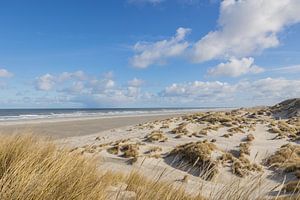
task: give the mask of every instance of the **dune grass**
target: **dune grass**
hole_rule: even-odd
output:
[[[261,179],[256,179],[248,185],[237,184],[235,180],[232,185],[226,185],[220,190],[215,190],[208,198],[203,198],[200,194],[205,192],[199,188],[199,194],[189,195],[185,192],[185,187],[188,179],[184,178],[181,185],[174,186],[171,182],[164,181],[159,178],[153,180],[149,179],[134,170],[129,174],[125,174],[109,171],[103,172],[98,169],[96,160],[88,158],[79,152],[69,150],[69,149],[57,147],[53,142],[31,135],[16,135],[12,136],[0,136],[0,200],[23,200],[27,199],[38,200],[68,200],[66,199],[83,200],[87,199],[92,200],[122,199],[125,200],[133,199],[138,200],[193,200],[238,199],[246,200],[255,199],[263,199],[261,198],[253,198],[253,194],[261,184],[254,182]],[[121,190],[117,188],[120,184],[126,187]],[[297,195],[295,199],[300,197]],[[288,197],[286,199],[294,199]]]
[[[185,194],[184,190],[180,188],[173,188],[170,184],[159,181],[151,181],[135,172],[127,175],[110,172],[100,172],[97,168],[96,161],[85,157],[79,153],[71,152],[67,149],[59,148],[51,142],[31,135],[17,135],[15,136],[0,136],[0,199],[4,200],[19,199],[17,200],[37,199],[54,200],[73,199],[80,200],[87,199],[91,200],[96,199],[98,200],[111,199],[111,192],[108,192],[110,187],[116,185],[120,182],[126,184],[126,190],[134,192],[136,199],[168,199],[172,199],[201,200],[201,197],[192,197]],[[118,195],[112,199],[120,199],[124,197]]]

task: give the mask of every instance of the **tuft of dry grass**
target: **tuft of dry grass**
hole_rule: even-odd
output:
[[[162,148],[158,146],[152,146],[152,148],[151,146],[147,152],[146,151],[147,154],[155,152],[161,152],[162,150]]]
[[[161,158],[161,156],[162,148],[158,146],[153,146],[149,148],[145,153],[148,157],[153,158],[157,158],[155,159]]]
[[[204,177],[209,180],[213,178],[218,172],[217,166],[217,162],[212,159],[211,156],[212,152],[217,149],[216,145],[210,142],[204,141],[200,141],[198,142],[193,142],[177,146],[177,147],[173,149],[170,153],[170,155],[174,155],[185,161],[186,161],[194,167],[197,166],[201,172],[202,171],[204,170],[208,172],[208,174],[204,174],[208,177]]]
[[[240,150],[239,151],[240,155],[245,154],[250,155],[250,143],[246,142],[240,143],[240,147],[239,145]]]
[[[189,133],[189,132],[186,127],[188,125],[184,123],[185,124],[181,124],[177,127],[173,129],[172,129],[171,133],[178,135],[188,135]]]
[[[230,136],[234,136],[233,135],[232,133],[228,133],[230,134],[226,134],[222,135],[222,137],[229,138]]]
[[[249,134],[247,135],[245,140],[249,142],[253,141],[255,138],[253,134]]]
[[[123,151],[123,157],[128,158],[137,158],[139,154],[139,146],[136,144],[125,144],[127,145],[123,145],[121,148],[122,153]]]
[[[279,167],[284,169],[288,171],[294,171],[291,169],[297,169],[297,167],[295,167],[300,165],[300,147],[299,145],[295,145],[287,144],[282,146],[281,146],[279,150],[277,151],[267,159],[267,164],[274,167]]]
[[[201,135],[207,135],[208,134],[208,130],[207,129],[203,129],[199,131],[198,134]]]
[[[279,128],[275,127],[271,127],[268,131],[271,133],[274,133],[281,134],[282,132]]]
[[[227,130],[227,131],[231,133],[246,133],[239,127],[234,127]]]
[[[261,166],[255,163],[251,163],[248,158],[247,158],[243,155],[238,158],[240,159],[234,159],[234,161],[232,165],[232,172],[238,176],[243,177],[248,176],[251,171],[254,172],[261,172],[263,170]]]
[[[150,134],[145,137],[145,141],[149,142],[160,141],[158,142],[163,142],[167,141],[168,138],[164,135],[162,131],[152,131]]]
[[[164,129],[165,129],[169,128],[169,124],[161,124],[163,125],[159,128]]]
[[[120,150],[120,147],[116,145],[116,146],[111,147],[107,149],[107,152],[114,155],[118,155]]]
[[[209,113],[206,115],[200,118],[199,121],[203,121],[208,122],[212,124],[223,123],[228,123],[232,121],[232,117],[229,116],[222,112],[217,112],[213,113]]]

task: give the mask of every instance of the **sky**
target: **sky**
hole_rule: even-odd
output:
[[[209,107],[224,106],[235,107],[261,105],[271,105],[288,98],[300,97],[300,0],[294,0],[160,0],[112,0],[108,1],[92,0],[11,0],[0,2],[0,108],[61,108],[146,107]]]

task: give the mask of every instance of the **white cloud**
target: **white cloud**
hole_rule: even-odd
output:
[[[190,82],[186,83],[178,84],[175,83],[170,86],[166,87],[162,93],[162,96],[167,97],[175,97],[177,102],[194,102],[213,101],[223,100],[223,98],[225,98],[229,99],[234,93],[236,89],[236,85],[231,85],[225,82],[213,81],[215,82],[211,82],[193,81],[195,82]]]
[[[300,71],[300,65],[291,65],[293,66],[289,66],[281,67],[273,68],[267,71],[277,72],[284,73],[299,73]]]
[[[84,93],[85,89],[85,85],[84,82],[80,81],[77,81],[73,82],[71,86],[64,88],[58,91],[63,92],[69,94],[80,94]]]
[[[5,69],[0,69],[0,78],[9,78],[13,76],[13,74],[7,70]]]
[[[95,78],[88,82],[87,82],[86,86],[91,92],[92,93],[102,93],[104,91],[111,89],[115,87],[115,82],[114,80],[110,78],[110,79],[105,78],[97,79]]]
[[[39,90],[44,91],[48,91],[52,89],[56,83],[55,81],[55,77],[50,74],[46,74],[42,76],[41,76],[36,79],[36,89]]]
[[[208,82],[197,81],[185,83],[175,83],[167,87],[161,92],[160,97],[162,98],[167,102],[172,102],[176,105],[203,105],[202,103],[209,105],[225,105],[230,106],[243,105],[250,106],[260,104],[272,104],[285,99],[299,97],[300,95],[300,80],[293,80],[282,78],[266,78],[253,81],[243,81],[233,84],[218,81]]]
[[[85,73],[83,71],[79,70],[80,71],[70,72],[65,72],[61,73],[58,77],[58,81],[62,82],[67,80],[72,79],[84,80],[86,77]]]
[[[217,58],[240,57],[248,56],[268,48],[275,47],[279,45],[278,33],[288,26],[300,22],[300,0],[282,0],[278,1],[264,0],[225,0],[221,2],[220,14],[218,23],[220,29],[210,32],[195,44],[193,50],[193,60],[196,62],[201,62]]]
[[[239,85],[240,91],[244,93],[244,96],[248,96],[251,95],[251,98],[256,99],[261,99],[266,100],[271,99],[275,100],[280,99],[286,99],[290,98],[299,97],[300,95],[300,80],[291,80],[283,78],[272,78],[268,77],[268,78],[258,80],[251,82],[240,82]]]
[[[141,42],[136,43],[134,47],[134,50],[136,54],[131,60],[131,64],[136,67],[141,68],[146,68],[150,65],[157,64],[163,64],[168,58],[175,57],[180,55],[186,50],[189,45],[189,44],[185,39],[186,35],[191,32],[191,29],[181,27],[177,29],[176,34],[176,35],[168,40],[164,40],[153,43],[149,43]]]
[[[88,75],[81,71],[76,72],[64,72],[60,74],[54,75],[50,74],[46,74],[36,78],[35,85],[36,89],[42,91],[51,91],[57,96],[62,96],[66,99],[71,103],[75,103],[76,105],[79,103],[90,106],[116,106],[127,105],[132,104],[138,101],[143,101],[149,99],[149,95],[145,92],[141,91],[140,87],[143,83],[143,80],[135,78],[129,81],[127,86],[119,86],[113,78],[113,73],[111,72],[106,73],[99,77]]]
[[[251,57],[247,58],[243,58],[239,60],[240,59],[233,58],[229,59],[229,61],[225,63],[221,63],[219,64],[215,67],[208,70],[208,74],[214,76],[225,76],[236,77],[250,73],[254,74],[263,72],[265,70],[264,69],[258,66],[254,65],[254,59]]]
[[[49,91],[55,88],[56,85],[60,83],[63,83],[67,81],[71,81],[73,85],[72,88],[68,88],[73,91],[77,90],[78,92],[79,85],[81,82],[87,78],[87,75],[82,71],[76,71],[74,72],[64,72],[58,75],[53,75],[49,74],[49,73],[36,78],[35,83],[36,89],[38,90],[45,91]]]
[[[197,81],[171,84],[159,92],[148,92],[141,88],[141,80],[136,78],[129,81],[127,85],[122,84],[118,84],[116,80],[104,76],[97,78],[86,75],[86,79],[81,81],[75,78],[61,82],[54,75],[48,74],[36,78],[36,89],[46,91],[52,90],[51,97],[54,94],[70,104],[89,106],[136,106],[138,105],[145,106],[146,104],[151,106],[156,105],[171,106],[169,105],[180,106],[217,106],[215,105],[232,106],[241,105],[246,106],[275,103],[284,99],[296,97],[300,97],[300,80],[294,80],[282,78],[267,78],[256,80],[242,80],[235,83],[231,83],[216,81]]]
[[[128,85],[132,87],[140,87],[144,82],[144,81],[140,79],[135,78],[133,79],[128,81]]]

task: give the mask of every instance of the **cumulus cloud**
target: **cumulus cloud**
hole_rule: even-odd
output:
[[[116,85],[114,80],[110,78],[103,78],[99,79],[95,78],[87,82],[86,87],[93,93],[98,93],[114,88],[115,86]]]
[[[228,84],[230,83],[216,81],[208,82],[197,81],[185,83],[175,83],[167,87],[161,92],[160,96],[166,100],[164,101],[174,101],[178,105],[200,105],[203,103],[213,105],[215,101],[218,104],[233,106],[241,103],[248,106],[258,104],[267,104],[274,103],[289,98],[300,97],[300,80],[293,80],[282,78],[268,78],[261,79],[254,81],[240,81],[234,84]]]
[[[141,79],[135,78],[133,79],[128,81],[128,85],[132,87],[139,87],[145,82]]]
[[[299,97],[300,95],[300,80],[291,80],[283,78],[272,78],[268,77],[268,78],[261,79],[251,82],[240,82],[239,85],[240,91],[245,91],[244,94],[246,96],[252,95],[250,96],[254,99],[262,99],[266,100],[271,99],[275,100],[280,99],[286,99],[290,98]]]
[[[5,69],[0,69],[0,78],[9,78],[13,76],[13,73],[12,73]]]
[[[65,102],[76,105],[93,106],[136,106],[138,105],[145,106],[146,104],[151,106],[156,105],[171,106],[169,105],[180,106],[212,106],[221,105],[226,106],[245,105],[249,106],[251,105],[275,103],[284,99],[296,97],[300,97],[300,80],[296,80],[283,78],[266,78],[255,80],[241,80],[235,83],[231,83],[218,81],[196,81],[179,83],[175,83],[167,86],[163,89],[153,92],[146,91],[141,86],[142,80],[135,78],[127,82],[127,84],[120,84],[111,77],[104,76],[94,77],[89,75],[83,80],[75,78],[61,82],[55,77],[60,77],[61,74],[55,76],[50,74],[46,74],[39,77],[36,81],[36,89],[46,91],[53,90],[54,94]]]
[[[235,77],[249,73],[258,73],[264,70],[253,64],[251,56],[257,55],[265,49],[277,47],[280,43],[278,35],[287,27],[300,22],[300,0],[283,0],[279,1],[261,0],[225,0],[220,2],[220,9],[217,29],[210,32],[201,38],[196,42],[190,43],[185,40],[187,33],[191,32],[191,29],[179,28],[176,35],[168,40],[159,41],[150,43],[140,42],[136,43],[134,47],[135,54],[131,60],[132,65],[139,68],[146,68],[151,65],[158,64],[165,64],[168,58],[179,57],[188,54],[191,61],[198,63],[216,59],[223,59],[227,61],[222,63],[208,71],[210,75],[215,75],[219,76],[223,75],[228,76]],[[195,2],[193,1],[185,1],[188,2]]]
[[[80,81],[74,81],[76,82],[72,82],[71,86],[69,86],[65,88],[58,90],[61,92],[63,92],[69,94],[82,94],[84,92],[85,86],[84,82]]]
[[[116,106],[127,105],[139,101],[144,101],[148,99],[150,95],[146,92],[141,91],[140,87],[144,81],[140,79],[135,78],[128,81],[126,85],[121,86],[114,80],[112,72],[105,73],[101,76],[97,77],[87,74],[82,71],[75,72],[64,72],[60,74],[52,75],[54,74],[45,74],[36,78],[35,84],[35,88],[40,91],[50,91],[54,92],[58,96],[68,97],[69,102],[77,104],[79,103],[90,106]]]
[[[180,55],[188,48],[189,44],[185,39],[186,35],[191,32],[191,29],[179,27],[176,32],[176,35],[171,38],[168,40],[164,40],[153,43],[139,42],[135,44],[134,49],[134,50],[136,54],[131,60],[131,64],[135,67],[140,68],[146,68],[150,65],[155,64],[163,64],[168,58],[175,57]]]
[[[260,73],[264,71],[264,69],[258,66],[254,65],[254,59],[251,57],[247,58],[245,58],[239,59],[233,58],[229,59],[229,61],[225,63],[221,63],[219,64],[215,67],[208,70],[208,74],[214,76],[225,76],[236,77],[250,73],[255,74]]]
[[[231,98],[231,97],[234,93],[236,89],[236,85],[231,85],[225,82],[213,81],[215,82],[211,82],[193,81],[195,82],[191,82],[178,84],[175,83],[165,88],[163,92],[162,91],[162,96],[167,97],[176,97],[177,101],[192,102],[214,101],[221,100],[224,98]]]
[[[300,0],[282,0],[278,1],[262,0],[225,0],[221,2],[219,21],[218,19],[219,28],[218,30],[210,32],[196,43],[193,48],[192,58],[196,62],[201,62],[217,58],[232,57],[232,56],[239,57],[248,56],[265,49],[275,47],[279,45],[278,33],[288,26],[300,22]]]
[[[86,79],[86,75],[83,71],[79,70],[80,71],[70,72],[65,72],[61,73],[58,77],[58,81],[62,81],[61,82],[75,78],[73,79],[77,79],[82,80]]]
[[[36,77],[36,81],[35,85],[37,90],[46,91],[48,91],[52,89],[56,83],[55,78],[55,77],[50,74],[46,74],[41,76],[37,78]]]

